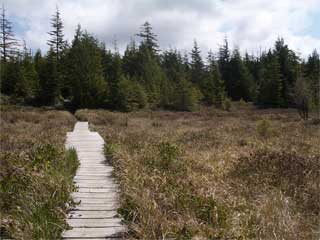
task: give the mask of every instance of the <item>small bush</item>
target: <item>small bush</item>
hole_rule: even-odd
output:
[[[119,84],[120,98],[121,99],[119,108],[123,111],[127,112],[134,111],[139,109],[144,108],[147,106],[147,96],[144,89],[138,82],[131,80],[130,80],[123,78]]]
[[[239,105],[242,106],[246,106],[247,104],[247,103],[242,97],[239,102]]]
[[[173,101],[173,109],[180,111],[195,111],[198,107],[199,101],[201,98],[201,93],[199,89],[192,86],[192,84],[186,80],[182,80],[177,86],[174,92]]]
[[[104,146],[104,152],[106,159],[109,163],[112,163],[112,159],[117,147],[115,144],[111,143],[106,143]]]
[[[226,111],[230,111],[232,106],[232,103],[230,99],[229,98],[225,98],[222,105],[222,109]]]
[[[262,137],[266,137],[270,135],[271,131],[271,125],[270,121],[269,121],[265,119],[258,121],[256,128],[257,133]]]
[[[178,160],[179,150],[177,146],[169,143],[167,142],[162,142],[159,146],[159,155],[160,161],[159,163],[161,168],[167,170],[175,164],[176,164]]]

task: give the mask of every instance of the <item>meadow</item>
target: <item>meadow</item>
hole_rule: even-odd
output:
[[[64,143],[67,131],[71,131],[76,120],[73,115],[68,112],[45,109],[2,105],[0,116],[0,144],[1,148],[0,159],[0,214],[1,218],[0,223],[0,238],[5,236],[16,239],[60,239],[61,232],[68,227],[64,220],[66,212],[74,203],[69,194],[75,189],[72,180],[78,165],[77,157],[75,152],[71,150],[65,152]]]
[[[315,121],[302,121],[295,109],[258,109],[248,103],[234,103],[230,111],[225,111],[204,107],[196,112],[143,111],[127,113],[111,112],[103,110],[79,110],[74,114],[78,119],[90,122],[91,128],[99,132],[106,141],[105,152],[107,159],[115,168],[114,174],[121,188],[121,207],[118,211],[124,218],[130,229],[130,238],[135,239],[314,239],[319,239],[320,187],[320,140],[319,123]]]

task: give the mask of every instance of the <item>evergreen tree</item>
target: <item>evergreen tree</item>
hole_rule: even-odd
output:
[[[176,85],[176,89],[174,91],[175,94],[173,102],[173,107],[175,110],[184,111],[192,111],[196,110],[198,106],[199,100],[201,97],[199,92],[196,88],[192,86],[192,83],[185,79],[183,79]]]
[[[43,62],[41,62],[39,66],[40,66],[39,76],[40,94],[39,94],[41,105],[53,105],[57,103],[58,98],[59,86],[57,81],[58,77],[57,76],[58,74],[56,66],[57,66],[56,59],[55,55],[52,49],[50,49],[46,58]]]
[[[196,41],[194,41],[194,45],[192,50],[191,53],[191,79],[192,83],[196,84],[196,85],[200,86],[204,78],[204,64],[201,57],[201,53],[198,45]]]
[[[86,32],[82,32],[81,27],[78,26],[73,42],[67,57],[68,61],[68,76],[72,83],[72,102],[74,107],[98,107],[103,105],[106,101],[108,90],[106,81],[103,76],[103,71],[101,51],[98,40],[93,37]]]
[[[252,77],[249,71],[243,61],[241,57],[240,53],[238,49],[235,49],[230,60],[229,67],[230,72],[229,77],[229,91],[230,97],[234,100],[238,100],[243,99],[247,101],[251,100],[253,86],[253,82]]]
[[[224,40],[224,44],[219,48],[218,57],[219,71],[220,69],[221,76],[226,85],[226,91],[228,96],[230,96],[231,91],[232,87],[232,83],[230,77],[230,52],[229,47],[228,40],[226,37]]]
[[[20,60],[19,62],[17,58],[16,60],[8,62],[1,66],[1,92],[8,95],[13,95],[15,91],[18,81],[20,81],[22,75],[21,73],[21,69]]]
[[[185,75],[183,61],[180,53],[176,50],[171,49],[164,52],[161,57],[161,65],[165,76],[162,82],[161,87],[161,107],[166,108],[173,108],[174,95],[174,91],[178,83],[183,79],[185,79]]]
[[[281,94],[283,99],[283,106],[287,106],[293,103],[293,101],[291,98],[295,82],[298,76],[299,66],[299,59],[293,51],[289,49],[287,45],[284,43],[284,39],[283,38],[279,38],[275,43],[274,52],[273,52],[277,57],[279,62],[280,72],[282,76],[282,90]]]
[[[166,76],[170,82],[177,82],[182,79],[186,77],[183,60],[180,53],[176,50],[171,49],[169,50],[164,52],[162,56],[162,62],[161,64]]]
[[[116,52],[112,54],[111,63],[111,68],[108,74],[108,78],[107,78],[109,85],[109,92],[110,90],[109,99],[109,104],[112,109],[117,109],[120,103],[121,99],[121,97],[119,91],[120,86],[119,85],[121,80],[123,76],[121,62],[121,58],[118,52]]]
[[[150,23],[146,21],[141,27],[141,32],[136,35],[143,39],[142,40],[141,46],[144,47],[145,47],[149,50],[151,54],[157,54],[157,53],[159,50],[159,46],[157,42],[157,35],[152,32],[152,27]]]
[[[130,43],[127,47],[124,53],[124,55],[122,59],[122,69],[124,73],[124,75],[132,77],[136,76],[138,73],[138,50],[136,46],[136,44],[133,38],[132,38]]]
[[[133,80],[129,80],[122,76],[119,85],[119,97],[120,95],[118,106],[117,106],[119,110],[125,111],[127,112],[136,110],[147,107],[147,96],[143,88],[137,81]]]
[[[35,69],[35,65],[33,61],[33,59],[31,55],[31,51],[27,49],[25,42],[24,45],[24,50],[23,57],[21,65],[22,76],[21,81],[24,83],[17,83],[16,88],[16,92],[20,91],[22,97],[24,97],[26,101],[30,103],[34,103],[35,100],[38,95],[40,90],[39,81],[38,75]]]
[[[207,59],[208,64],[206,73],[206,77],[201,87],[205,102],[209,104],[213,104],[217,107],[221,107],[224,99],[225,93],[225,88],[223,80],[222,81],[221,76],[218,65],[212,52],[213,51],[209,51]]]
[[[63,39],[64,35],[63,34],[63,24],[60,15],[59,9],[57,7],[54,15],[52,16],[51,21],[51,25],[53,29],[49,32],[51,39],[47,42],[49,46],[52,50],[52,53],[55,55],[56,59],[57,64],[61,58],[62,53],[66,43]]]
[[[280,71],[280,65],[277,56],[273,55],[270,50],[264,58],[264,68],[262,72],[262,80],[259,86],[258,103],[265,106],[274,106],[279,107],[283,106],[282,88],[283,88],[281,72]]]
[[[146,91],[148,98],[149,105],[152,107],[157,107],[160,102],[160,90],[164,76],[164,74],[157,60],[149,49],[141,46],[139,50],[138,57],[139,66],[138,69],[138,75],[134,77],[139,81]]]
[[[319,55],[315,49],[312,54],[309,57],[305,67],[305,72],[306,80],[311,87],[312,103],[315,107],[317,109],[318,115],[319,120],[320,118],[320,59]]]

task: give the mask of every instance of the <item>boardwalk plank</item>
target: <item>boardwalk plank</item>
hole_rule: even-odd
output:
[[[121,220],[117,214],[118,200],[118,186],[114,181],[112,177],[113,167],[106,165],[103,148],[104,146],[104,141],[98,133],[89,131],[87,122],[77,122],[73,132],[67,134],[66,148],[73,148],[76,150],[80,164],[75,177],[74,182],[77,187],[77,192],[72,193],[75,202],[79,203],[73,210],[69,212],[67,220],[68,224],[73,228],[63,233],[63,239],[92,239],[116,239],[123,236],[127,228],[121,224]]]

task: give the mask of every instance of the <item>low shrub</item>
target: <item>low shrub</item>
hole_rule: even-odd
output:
[[[230,99],[229,98],[225,98],[222,104],[222,109],[226,111],[230,111],[232,107],[232,103]]]
[[[261,120],[260,119],[257,123],[256,130],[259,135],[259,136],[263,137],[267,137],[270,136],[271,132],[271,125],[270,121],[269,121],[265,119]]]

